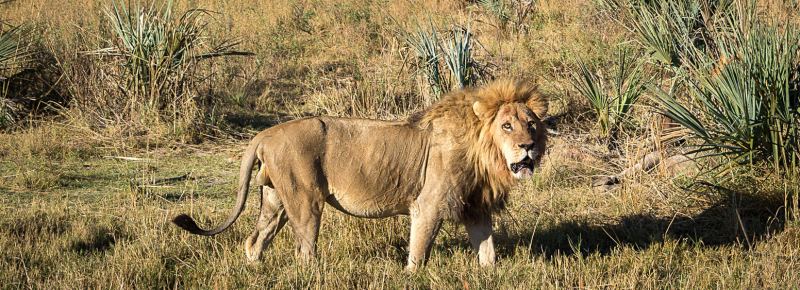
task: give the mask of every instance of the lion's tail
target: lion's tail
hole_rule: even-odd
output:
[[[208,230],[201,229],[193,219],[188,214],[181,214],[175,217],[172,221],[177,226],[194,234],[208,236],[212,236],[224,231],[235,222],[243,210],[246,202],[252,170],[256,160],[256,150],[260,142],[254,140],[248,147],[242,159],[240,167],[239,184],[236,206],[231,211],[227,220],[214,229]]]

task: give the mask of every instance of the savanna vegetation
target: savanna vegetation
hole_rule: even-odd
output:
[[[298,1],[186,1],[0,0],[0,281],[4,288],[531,288],[800,288],[800,27],[798,2],[786,0],[648,0]],[[249,137],[274,124],[306,116],[327,115],[400,120],[430,104],[451,89],[477,85],[504,76],[535,82],[550,98],[550,148],[535,176],[513,192],[510,207],[495,218],[499,259],[495,268],[481,268],[461,226],[446,223],[437,239],[428,265],[414,273],[403,272],[409,227],[407,217],[372,220],[353,218],[329,209],[324,214],[317,261],[304,265],[297,260],[289,227],[279,234],[260,263],[246,263],[242,243],[255,224],[259,198],[251,195],[246,212],[230,230],[211,239],[187,234],[169,222],[177,213],[188,212],[207,225],[221,221],[233,204],[238,160]]]

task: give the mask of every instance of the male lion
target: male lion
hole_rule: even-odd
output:
[[[342,212],[358,217],[379,218],[402,214],[411,215],[411,227],[408,263],[406,268],[413,271],[424,262],[443,220],[450,219],[462,222],[465,226],[472,246],[477,250],[481,265],[492,265],[495,261],[491,213],[504,207],[508,192],[517,180],[530,177],[545,151],[546,131],[541,120],[547,109],[547,99],[532,86],[508,80],[498,80],[482,88],[456,91],[445,96],[436,104],[404,121],[387,121],[326,117],[316,117],[287,122],[262,131],[253,138],[244,154],[241,164],[237,202],[226,222],[211,230],[202,230],[189,215],[179,215],[172,222],[194,234],[210,236],[224,231],[236,220],[244,208],[254,162],[259,162],[256,184],[261,186],[261,212],[255,230],[244,243],[247,259],[258,260],[264,249],[287,221],[293,229],[301,259],[307,260],[315,256],[321,213],[326,202]]]

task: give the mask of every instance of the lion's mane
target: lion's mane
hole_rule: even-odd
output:
[[[504,79],[495,81],[480,89],[467,89],[451,92],[429,108],[410,117],[408,121],[422,129],[432,130],[436,134],[444,134],[453,141],[450,145],[453,153],[452,160],[465,160],[466,164],[461,173],[461,181],[467,188],[468,196],[463,197],[464,206],[473,210],[484,211],[495,211],[504,208],[508,192],[515,181],[506,165],[500,150],[493,143],[490,127],[500,107],[504,104],[517,102],[526,104],[539,118],[543,118],[547,111],[548,103],[546,97],[539,93],[536,86]],[[485,110],[482,116],[476,116],[472,105],[477,101],[484,105]],[[537,142],[544,142],[547,140],[537,140]]]

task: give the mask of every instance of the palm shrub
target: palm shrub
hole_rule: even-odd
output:
[[[206,59],[224,56],[250,54],[234,50],[237,43],[226,39],[215,45],[209,45],[207,36],[208,26],[206,19],[212,12],[201,9],[192,9],[177,15],[173,10],[172,1],[168,1],[158,7],[153,4],[145,6],[137,2],[125,4],[114,1],[106,12],[109,19],[113,38],[108,41],[108,47],[94,51],[95,54],[119,59],[121,71],[118,75],[118,80],[125,102],[125,113],[129,118],[144,120],[148,123],[156,123],[167,122],[175,131],[195,127],[201,120],[204,108],[199,104],[194,75],[200,62]]]
[[[0,75],[6,77],[18,70],[26,67],[30,60],[32,52],[21,40],[31,37],[30,30],[25,26],[17,26],[0,33]]]
[[[800,32],[793,24],[778,28],[762,23],[754,15],[754,5],[727,13],[709,35],[709,42],[714,44],[703,49],[695,48],[687,50],[684,55],[683,75],[679,76],[675,86],[685,86],[691,101],[681,101],[675,89],[666,92],[654,87],[663,114],[689,129],[690,134],[701,141],[695,150],[709,156],[721,155],[729,157],[733,163],[749,163],[764,159],[769,160],[775,170],[787,170],[791,173],[797,173],[800,144]]]
[[[705,37],[708,32],[707,27],[712,26],[718,20],[719,16],[729,11],[732,6],[730,0],[686,0],[664,1],[634,0],[600,0],[600,4],[635,34],[636,40],[644,49],[652,60],[658,64],[673,69],[680,68],[686,50],[706,46]]]
[[[797,125],[798,47],[798,31],[793,25],[778,28],[760,21],[756,14],[757,9],[755,1],[707,0],[650,1],[644,0],[601,0],[602,5],[621,16],[619,20],[631,30],[652,61],[671,73],[672,86],[667,92],[657,87],[651,87],[664,115],[685,127],[701,141],[696,150],[706,156],[722,155],[731,157],[731,161],[745,162],[768,158],[776,169],[796,168],[798,141]]]
[[[440,57],[439,41],[435,30],[426,31],[419,27],[415,33],[407,37],[407,42],[413,47],[417,57],[417,62],[420,70],[426,79],[432,94],[437,98],[443,93],[443,89],[446,87],[445,81],[440,68]],[[432,99],[427,102],[432,104]]]
[[[408,35],[406,40],[416,54],[417,66],[427,81],[432,94],[434,98],[429,103],[433,101],[447,90],[468,87],[474,85],[484,74],[479,63],[474,58],[474,41],[472,33],[469,27],[454,27],[444,40],[440,39],[434,28],[428,31],[418,28],[416,33]]]
[[[25,26],[17,26],[0,33],[0,77],[5,78],[25,67],[30,61],[32,54],[32,50],[21,41],[30,37],[29,29]],[[3,82],[2,93],[0,96],[0,128],[5,128],[15,123],[15,113],[17,106],[14,102],[6,97],[6,93],[9,88],[6,86],[6,82]]]
[[[727,156],[731,162],[725,164],[748,163],[764,159],[769,160],[774,169],[796,173],[800,147],[800,105],[800,33],[794,25],[787,24],[783,27],[777,27],[767,24],[755,17],[755,2],[739,6],[722,15],[706,36],[705,46],[689,48],[682,53],[683,64],[673,86],[668,92],[653,87],[663,114],[689,129],[690,134],[701,141],[696,150],[706,156]],[[689,100],[682,102],[680,94],[683,90],[673,88],[684,87]]]
[[[800,158],[800,34],[797,27],[789,23],[774,25],[757,15],[758,8],[755,0],[688,0],[666,1],[626,0],[600,0],[611,11],[618,11],[622,22],[634,32],[640,45],[650,53],[650,59],[664,70],[669,90],[664,90],[662,86],[650,86],[662,114],[686,128],[696,155],[702,157],[722,156],[718,174],[728,173],[739,164],[755,165],[767,160],[771,169],[785,175],[788,180],[796,179],[800,172],[798,165]],[[787,216],[796,220],[800,207],[796,180],[785,183],[787,194]]]
[[[472,56],[473,47],[472,34],[469,27],[462,29],[457,28],[452,31],[451,38],[446,44],[444,48],[445,62],[449,70],[453,82],[458,88],[462,88],[472,86],[475,82],[477,66]]]
[[[591,69],[582,61],[578,60],[578,70],[572,74],[570,80],[577,91],[588,100],[597,118],[596,125],[599,133],[599,137],[608,141],[611,149],[616,143],[621,126],[629,119],[630,112],[642,93],[647,82],[641,65],[634,63],[634,56],[627,50],[620,50],[617,54],[615,67],[613,73],[613,78],[609,84],[602,77],[599,71]]]
[[[652,58],[665,65],[679,66],[679,55],[689,43],[684,40],[691,38],[697,24],[696,17],[699,13],[699,5],[694,1],[680,1],[657,1],[655,5],[645,5],[631,12],[633,28],[640,42],[644,44]],[[674,17],[660,17],[665,14]]]

